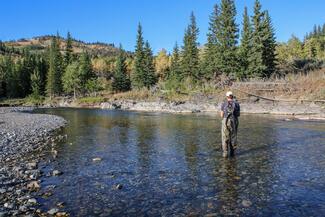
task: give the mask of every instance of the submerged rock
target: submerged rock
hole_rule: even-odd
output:
[[[52,175],[54,176],[58,176],[64,174],[62,172],[58,170],[54,170],[53,172],[52,170]]]
[[[252,204],[253,203],[249,200],[243,200],[242,203],[243,206],[246,207],[250,207]]]
[[[54,215],[58,213],[59,211],[59,209],[55,208],[50,209],[47,213],[50,215]]]
[[[36,191],[40,189],[40,184],[36,181],[31,181],[31,182],[27,184],[27,187],[29,190]]]
[[[98,157],[91,159],[95,162],[101,161],[103,159],[101,158]]]

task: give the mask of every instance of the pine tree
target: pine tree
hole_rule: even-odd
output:
[[[31,82],[32,94],[33,97],[37,98],[41,96],[41,82],[42,82],[41,80],[40,73],[38,68],[35,68],[33,74],[31,74],[31,79],[30,77]]]
[[[172,79],[181,80],[182,76],[182,72],[180,62],[180,56],[179,51],[178,44],[176,43],[173,49],[173,51],[171,61],[170,72],[168,74],[167,79]]]
[[[190,23],[187,28],[184,36],[183,43],[184,43],[182,51],[181,65],[184,77],[184,78],[188,77],[189,78],[193,81],[197,81],[200,79],[199,72],[199,53],[197,39],[199,31],[197,27],[195,17],[193,12],[192,11],[190,18]]]
[[[203,73],[202,73],[206,79],[210,79],[219,75],[220,75],[220,71],[219,67],[220,61],[220,53],[218,48],[220,45],[218,40],[218,36],[217,36],[220,30],[219,15],[220,17],[219,10],[217,3],[214,7],[213,13],[210,15],[209,30],[208,34],[207,35],[207,44],[205,45],[205,49],[202,64],[203,62],[202,70],[203,68]]]
[[[236,11],[235,4],[233,0],[221,0],[221,10],[219,19],[220,25],[220,30],[218,34],[218,40],[220,44],[219,48],[220,58],[220,70],[227,75],[236,75],[238,68],[237,47],[236,47],[238,40],[238,29],[237,25],[235,21]]]
[[[37,56],[36,59],[36,67],[39,73],[40,79],[40,95],[45,95],[46,91],[46,78],[48,70],[48,63],[45,56],[43,55],[41,56]]]
[[[252,43],[251,45],[252,33],[252,29],[249,18],[246,6],[244,10],[243,21],[243,29],[241,33],[241,41],[239,49],[239,50],[240,70],[238,71],[237,78],[242,79],[247,78],[249,75],[248,71],[249,69],[249,55],[251,55],[251,49]]]
[[[264,13],[261,12],[261,5],[259,1],[260,0],[255,0],[254,13],[253,17],[252,18],[253,27],[252,42],[252,47],[251,54],[249,57],[249,73],[250,77],[263,77],[266,69],[267,68],[263,61],[263,26]]]
[[[20,97],[21,92],[20,91],[20,85],[19,87],[20,82],[19,73],[21,66],[21,62],[19,59],[15,64],[11,56],[6,56],[4,62],[4,67],[6,71],[5,75],[6,79],[5,80],[6,92],[6,96],[9,98],[15,98]]]
[[[93,71],[92,66],[91,60],[89,55],[87,52],[83,52],[80,57],[79,60],[79,73],[81,84],[81,92],[84,93],[88,91],[89,91],[86,87],[87,82],[92,79],[96,77]]]
[[[20,93],[20,97],[24,97],[28,95],[32,92],[31,85],[31,73],[32,75],[35,67],[36,69],[36,63],[35,58],[34,56],[30,54],[29,50],[25,49],[23,52],[23,57],[21,63],[21,64],[18,70],[19,70],[18,75],[19,73],[19,83],[20,87],[19,89]]]
[[[120,45],[118,57],[117,58],[115,70],[113,78],[114,78],[112,85],[113,90],[117,92],[127,91],[130,90],[131,86],[130,80],[128,75],[127,72],[126,57],[121,45]]]
[[[269,17],[268,11],[264,11],[263,30],[263,62],[266,67],[266,68],[264,72],[263,77],[270,77],[276,70],[276,56],[275,52],[276,46],[276,42],[274,30],[272,25],[270,15]]]
[[[132,85],[133,85],[138,88],[144,87],[145,86],[144,81],[145,71],[144,60],[145,56],[144,51],[144,42],[142,28],[141,24],[140,23],[138,24],[137,37],[135,52],[134,65],[132,76]]]
[[[144,51],[144,80],[143,82],[145,87],[149,89],[149,88],[157,83],[157,77],[155,73],[154,60],[152,51],[150,45],[148,41],[145,42]]]
[[[47,79],[46,91],[48,95],[51,98],[55,96],[60,94],[62,90],[62,79],[61,81],[62,73],[62,57],[60,52],[60,48],[59,35],[56,35],[58,36],[52,38],[49,57],[49,68],[48,72]]]
[[[72,62],[73,58],[73,44],[72,46],[73,41],[71,40],[73,40],[69,31],[67,34],[66,46],[65,53],[64,61],[65,59],[65,64],[66,66]]]

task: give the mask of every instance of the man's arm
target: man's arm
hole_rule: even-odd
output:
[[[224,114],[224,103],[221,104],[220,113],[220,117],[223,118]]]
[[[240,115],[240,106],[238,102],[237,104],[237,117],[241,116]]]

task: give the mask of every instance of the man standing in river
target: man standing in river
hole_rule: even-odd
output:
[[[226,94],[227,99],[226,101],[222,103],[221,108],[220,116],[222,117],[222,143],[223,157],[227,157],[229,152],[230,157],[234,155],[234,152],[237,147],[237,138],[238,122],[238,118],[240,115],[240,107],[239,103],[235,100],[232,92],[228,91]]]

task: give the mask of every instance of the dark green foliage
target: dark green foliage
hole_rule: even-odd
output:
[[[276,43],[274,31],[271,21],[271,19],[267,11],[265,11],[263,23],[263,62],[266,67],[266,68],[264,72],[263,77],[270,77],[274,72],[275,74],[276,66],[276,57],[275,53]]]
[[[89,91],[86,86],[87,82],[92,79],[96,76],[94,72],[93,71],[90,57],[88,53],[87,52],[83,52],[79,59],[79,73],[81,85],[81,90],[84,94],[85,93]]]
[[[59,36],[52,38],[49,56],[49,68],[48,72],[47,79],[46,91],[48,96],[52,97],[61,93],[62,89],[62,82],[61,78],[63,70],[62,60],[62,56],[60,52],[60,47]]]
[[[238,40],[238,29],[237,25],[235,21],[236,11],[235,4],[233,0],[221,0],[221,9],[219,18],[219,22],[220,28],[217,34],[220,45],[218,48],[220,52],[220,61],[219,65],[221,72],[227,75],[236,75],[238,68],[237,47],[236,47]]]
[[[23,57],[20,65],[18,65],[17,72],[19,74],[20,86],[19,90],[20,92],[20,97],[24,97],[30,94],[32,90],[31,87],[31,74],[33,73],[35,66],[36,65],[34,56],[31,55],[28,50],[25,50],[23,54],[24,57]]]
[[[144,42],[141,24],[139,24],[138,27],[137,39],[137,43],[135,52],[135,56],[133,74],[132,79],[133,83],[133,87],[140,88],[144,87],[149,88],[154,85],[157,81],[157,77],[155,74],[155,70],[153,60],[153,55],[150,46],[148,42],[144,43]]]
[[[177,42],[174,47],[172,56],[171,61],[170,70],[167,76],[167,80],[174,79],[180,81],[182,77],[182,72],[180,62],[180,57],[179,50]]]
[[[247,11],[247,10],[246,6],[244,10],[243,21],[243,29],[241,33],[241,42],[239,48],[239,53],[240,69],[239,69],[237,74],[237,78],[242,79],[249,77],[249,56],[251,55],[252,39],[252,29]]]
[[[220,30],[220,26],[219,17],[220,16],[219,11],[219,9],[217,3],[214,7],[214,8],[213,12],[210,17],[209,27],[209,31],[207,35],[207,43],[205,46],[205,50],[202,63],[202,73],[205,79],[211,79],[216,76],[220,75],[220,53],[218,35]]]
[[[66,66],[72,62],[73,60],[73,48],[72,43],[73,43],[72,39],[73,40],[69,31],[67,34],[66,46],[64,59],[65,63]]]
[[[35,67],[33,75],[32,73],[31,75],[31,79],[30,77],[31,82],[32,94],[32,96],[36,98],[40,96],[41,96],[41,91],[42,81],[40,75],[39,69]]]
[[[264,14],[261,10],[261,5],[259,1],[260,0],[255,0],[254,13],[253,17],[252,18],[253,27],[252,42],[252,51],[250,56],[249,57],[249,73],[250,77],[263,77],[266,69],[267,68],[263,60],[263,48],[264,50],[263,40],[264,36],[263,35],[263,24]]]
[[[15,65],[10,55],[9,57],[5,57],[4,63],[4,67],[6,70],[5,76],[6,78],[5,82],[6,90],[6,96],[9,98],[15,98],[20,97],[21,93],[20,88],[20,80],[19,73],[18,73],[21,67],[21,61],[18,61]]]
[[[144,67],[145,69],[144,62],[145,57],[144,50],[144,42],[142,28],[141,24],[139,22],[137,33],[137,38],[135,52],[134,63],[134,67],[132,77],[132,85],[137,88],[140,88],[145,86],[144,83],[145,72]]]
[[[112,85],[113,90],[117,92],[121,92],[130,90],[131,86],[131,83],[128,75],[127,72],[126,57],[124,51],[123,52],[121,45],[120,47],[120,51],[117,60],[114,74],[113,78],[114,78]]]
[[[199,53],[197,39],[199,31],[199,30],[196,24],[196,20],[193,12],[192,11],[190,18],[190,23],[185,31],[185,33],[183,41],[184,43],[181,56],[182,56],[181,61],[182,72],[183,78],[189,78],[193,81],[199,81],[200,78],[199,73]]]
[[[269,77],[275,72],[276,68],[276,57],[275,53],[276,43],[274,31],[271,21],[271,19],[267,11],[261,12],[261,6],[260,1],[256,0],[254,10],[253,23],[252,46],[251,53],[249,56],[249,65],[248,69],[250,77],[257,77],[262,78]]]
[[[155,70],[153,54],[150,46],[148,41],[146,41],[144,49],[144,72],[145,70],[144,82],[143,82],[145,87],[149,88],[157,83],[157,77],[155,74]]]

